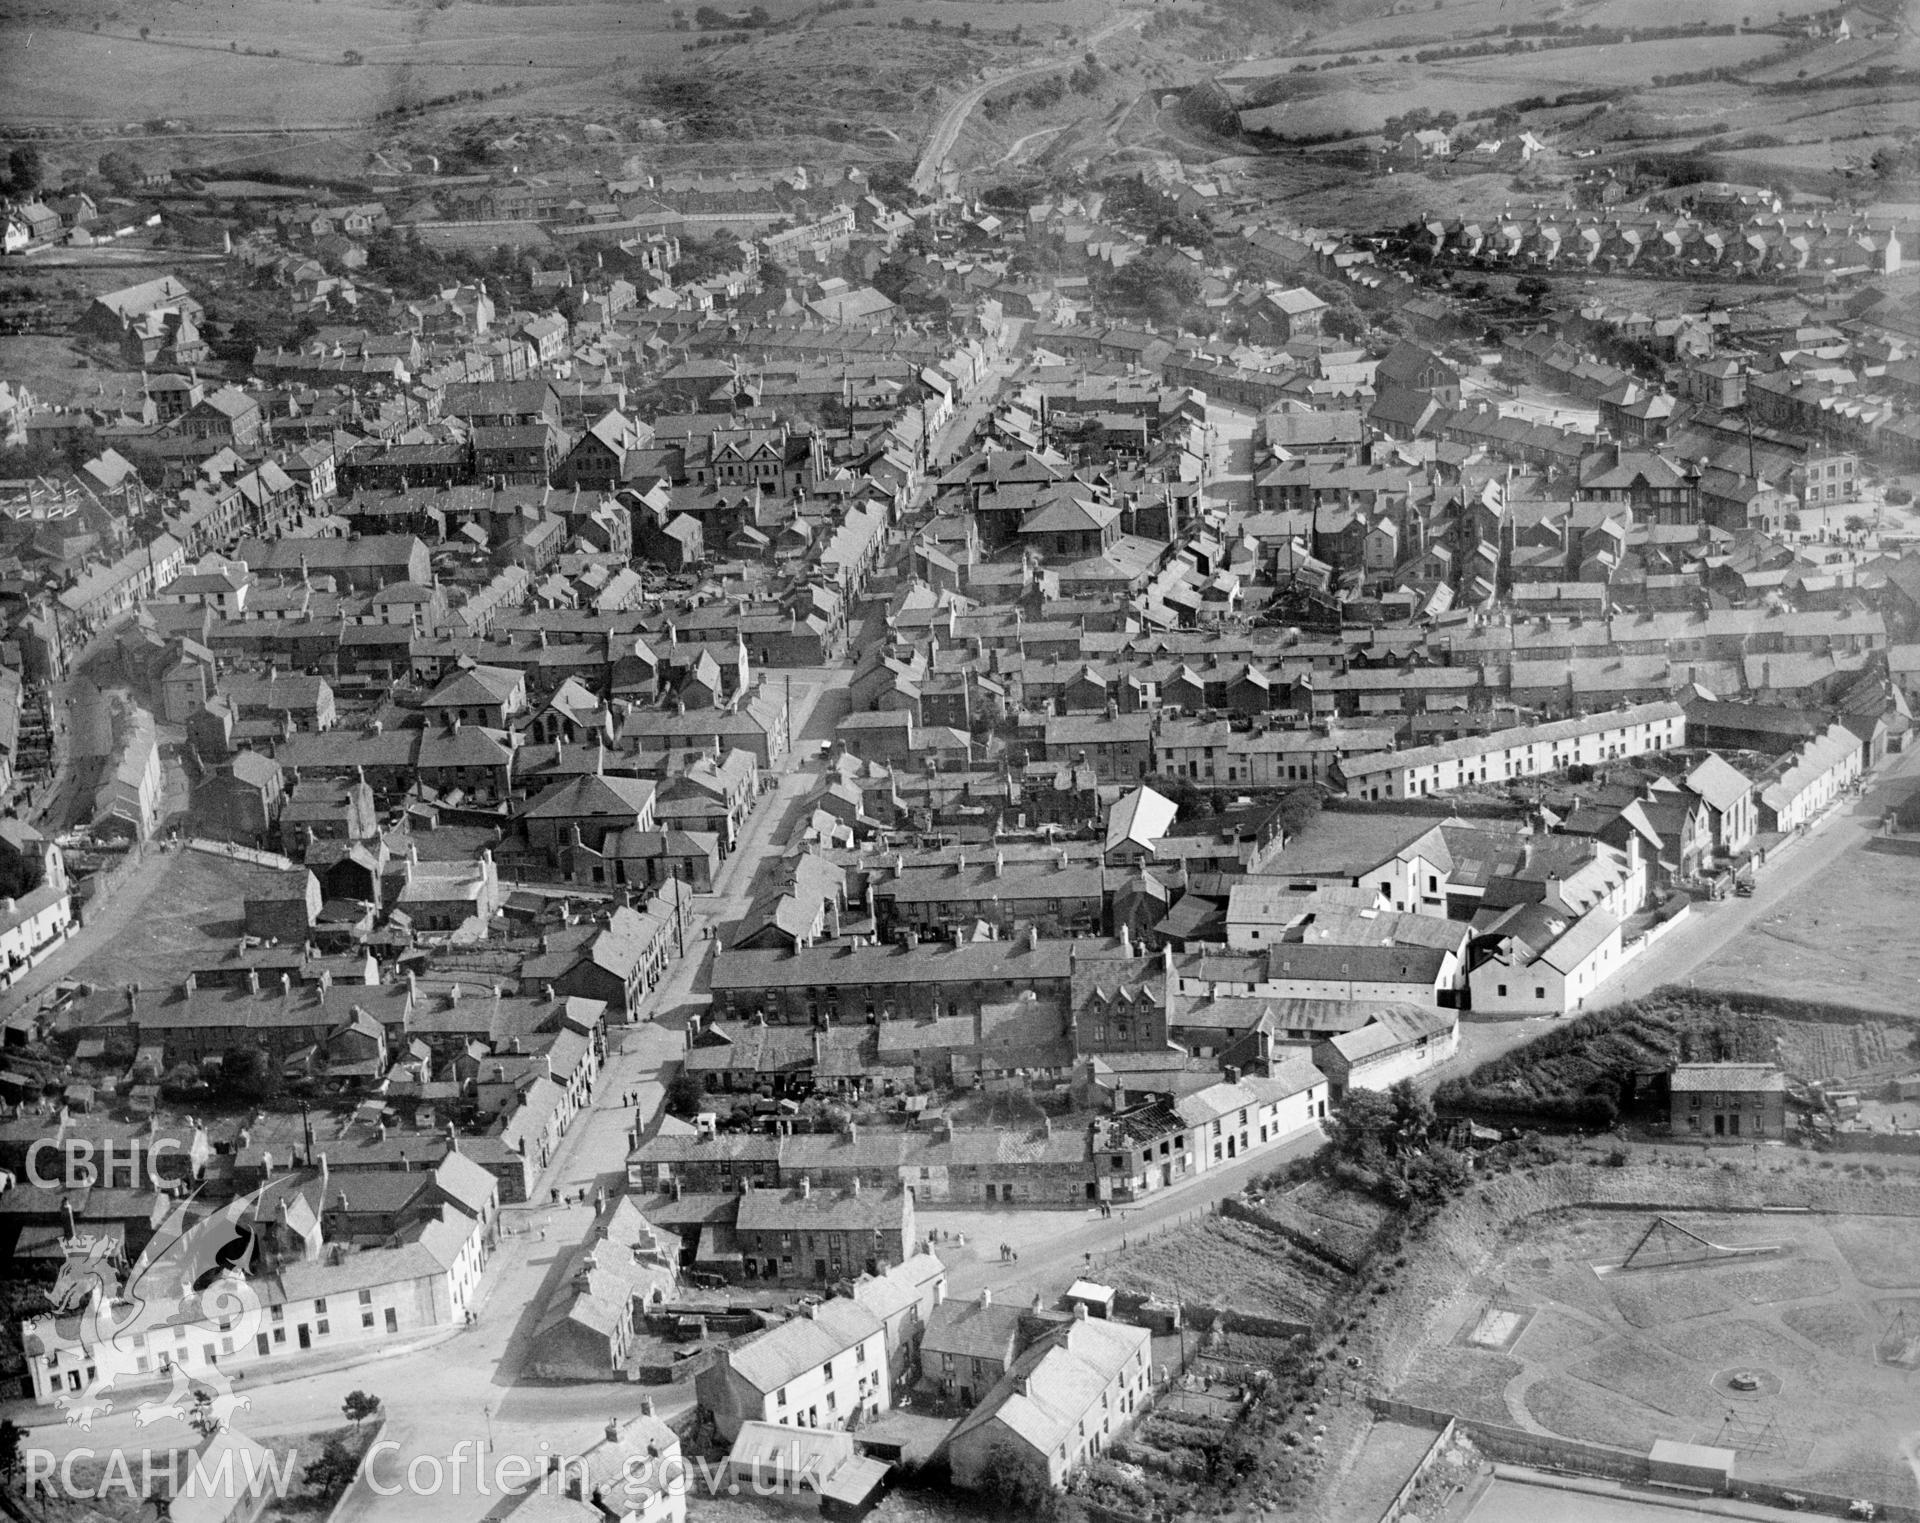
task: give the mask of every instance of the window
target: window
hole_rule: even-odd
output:
[[[867,1360],[867,1350],[865,1345],[862,1344],[856,1347],[856,1363],[863,1366]]]
[[[787,1404],[787,1391],[785,1387],[781,1387],[776,1393],[776,1405],[784,1408]]]
[[[315,1298],[314,1307],[314,1312],[317,1317],[325,1317],[327,1313],[327,1302],[325,1297]]]
[[[833,1377],[832,1360],[823,1362],[822,1368],[822,1377],[830,1381]]]
[[[1506,997],[1508,993],[1508,988],[1506,984],[1499,984],[1497,987],[1497,994],[1501,997]]]
[[[370,1306],[372,1302],[371,1290],[362,1289],[358,1294],[359,1304],[363,1306]]]
[[[371,1330],[375,1324],[375,1316],[372,1310],[363,1310],[361,1314],[361,1325],[364,1330]]]

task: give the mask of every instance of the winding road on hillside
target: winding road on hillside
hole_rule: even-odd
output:
[[[970,113],[992,91],[1019,79],[1060,72],[1072,66],[1073,58],[1050,57],[1045,61],[992,73],[952,102],[935,122],[910,184],[915,193],[927,195],[937,188],[940,170],[947,160]],[[1088,36],[1085,47],[1092,49],[1124,29],[1143,25],[1146,13],[1120,15]]]

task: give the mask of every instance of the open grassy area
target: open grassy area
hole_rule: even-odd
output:
[[[217,960],[236,945],[243,927],[244,901],[250,887],[268,882],[271,871],[198,851],[176,849],[162,879],[132,926],[91,953],[73,972],[74,979],[113,989],[135,981],[150,991],[178,984],[189,970]]]
[[[1920,978],[1920,918],[1912,911],[1920,886],[1920,858],[1877,854],[1856,846],[1802,886],[1802,891],[1744,932],[1699,971],[1697,981],[1702,987],[1853,1004],[1865,1010],[1912,1013],[1915,982]]]
[[[1596,1269],[1621,1260],[1652,1221],[1650,1213],[1577,1211],[1531,1217],[1509,1234],[1484,1277],[1460,1299],[1469,1322],[1497,1284],[1501,1303],[1531,1305],[1537,1313],[1507,1355],[1460,1347],[1457,1316],[1436,1323],[1396,1396],[1512,1425],[1643,1452],[1656,1439],[1727,1443],[1740,1451],[1737,1474],[1815,1487],[1842,1473],[1853,1478],[1842,1493],[1912,1506],[1920,1497],[1920,1486],[1901,1459],[1902,1445],[1920,1423],[1920,1391],[1907,1371],[1876,1362],[1873,1351],[1893,1321],[1887,1296],[1859,1267],[1893,1270],[1893,1243],[1914,1240],[1913,1218],[1845,1217],[1824,1219],[1672,1212],[1672,1220],[1718,1243],[1775,1243],[1781,1258],[1596,1275]],[[1591,1280],[1602,1295],[1563,1296],[1539,1265]],[[1759,1372],[1762,1390],[1752,1395],[1728,1394],[1723,1377],[1736,1368]],[[1786,1270],[1778,1284],[1756,1284],[1754,1275]]]
[[[531,5],[452,3],[397,6],[374,0],[256,0],[240,8],[203,0],[115,5],[89,0],[56,9],[24,0],[0,5],[0,90],[9,120],[123,125],[165,118],[197,125],[361,128],[379,112],[472,91],[541,109],[612,110],[631,103],[633,89],[699,58],[704,63],[726,56],[726,50],[686,51],[707,33],[677,29],[676,10],[689,19],[696,7],[581,0]],[[936,63],[949,81],[967,77],[979,60],[956,62],[943,42],[964,30],[1003,39],[1019,28],[1026,47],[1089,29],[1112,14],[1099,0],[890,0],[822,14],[814,0],[768,0],[771,30],[746,47],[785,65],[769,91],[734,96],[729,104],[750,122],[762,108],[794,110],[861,84],[891,87],[897,79],[866,74],[864,66],[877,64],[909,78]],[[847,49],[848,30],[861,33],[857,51]],[[797,74],[810,82],[806,92],[791,89]]]
[[[1298,1250],[1278,1236],[1246,1221],[1210,1218],[1194,1227],[1167,1235],[1128,1253],[1101,1274],[1117,1288],[1290,1320],[1311,1321],[1341,1278],[1334,1269]]]

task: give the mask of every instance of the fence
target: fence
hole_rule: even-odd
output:
[[[369,1480],[370,1457],[387,1424],[386,1414],[383,1410],[378,1415],[374,1426],[369,1434],[351,1479],[328,1513],[327,1523],[340,1523],[350,1510],[356,1510],[365,1505],[367,1496],[373,1489]]]
[[[1413,1425],[1440,1429],[1442,1440],[1455,1433],[1466,1435],[1488,1459],[1534,1469],[1643,1485],[1651,1481],[1651,1456],[1596,1444],[1526,1431],[1379,1396],[1369,1396],[1369,1405],[1377,1415]],[[1856,1500],[1784,1483],[1734,1476],[1731,1493],[1739,1498],[1845,1517]],[[1897,1523],[1920,1523],[1920,1509],[1875,1500],[1876,1516]],[[1390,1508],[1382,1523],[1389,1523],[1395,1512]],[[1438,1448],[1429,1451],[1429,1462]]]
[[[1083,1268],[1091,1272],[1121,1261],[1133,1251],[1214,1214],[1215,1208],[1210,1202],[1138,1230],[1124,1232],[1121,1247],[1086,1255]]]
[[[277,870],[290,871],[298,865],[282,854],[249,848],[235,843],[216,841],[200,838],[190,838],[184,843],[189,849]]]
[[[150,847],[144,843],[135,843],[119,861],[92,874],[76,886],[75,896],[82,908],[82,922],[86,922],[98,908],[104,908],[124,888],[145,861]]]
[[[1380,1523],[1397,1523],[1423,1480],[1441,1455],[1452,1444],[1456,1431],[1456,1422],[1449,1419],[1399,1491],[1381,1515]]]
[[[1223,1216],[1248,1222],[1281,1237],[1299,1250],[1349,1276],[1357,1274],[1372,1255],[1379,1234],[1375,1233],[1369,1238],[1365,1251],[1356,1259],[1352,1259],[1285,1220],[1233,1197],[1225,1197],[1220,1203],[1220,1212]]]

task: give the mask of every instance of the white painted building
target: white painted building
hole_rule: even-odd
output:
[[[1401,1007],[1383,1012],[1379,1018],[1357,1029],[1314,1043],[1313,1062],[1325,1074],[1331,1095],[1336,1102],[1352,1089],[1385,1090],[1404,1079],[1416,1079],[1454,1055],[1458,1045],[1458,1022],[1454,1011],[1433,1006],[1423,1009]]]
[[[1620,919],[1601,906],[1571,921],[1540,904],[1520,906],[1494,926],[1475,951],[1481,959],[1468,976],[1472,1007],[1478,1013],[1497,1015],[1565,1014],[1578,1009],[1588,996],[1626,960]]]
[[[461,1323],[479,1285],[488,1236],[479,1219],[445,1205],[436,1214],[400,1234],[397,1244],[282,1264],[274,1276],[249,1281],[259,1309],[217,1319],[201,1312],[198,1302],[159,1308],[155,1320],[120,1333],[115,1345],[131,1348],[136,1371],[121,1384],[169,1379],[174,1367],[233,1370],[312,1353],[375,1343]],[[50,1404],[59,1393],[80,1393],[101,1361],[85,1340],[84,1319],[46,1315],[22,1324],[22,1342],[35,1401]]]
[[[1336,777],[1349,797],[1373,800],[1423,797],[1465,787],[1546,774],[1575,764],[1596,765],[1620,758],[1676,749],[1686,743],[1686,712],[1677,703],[1662,701],[1594,714],[1339,761]]]
[[[804,1307],[802,1314],[730,1349],[720,1350],[714,1363],[696,1377],[699,1405],[712,1415],[719,1435],[731,1443],[745,1421],[754,1421],[810,1428],[844,1428],[857,1417],[869,1421],[892,1406],[884,1324],[853,1299],[835,1298]]]

